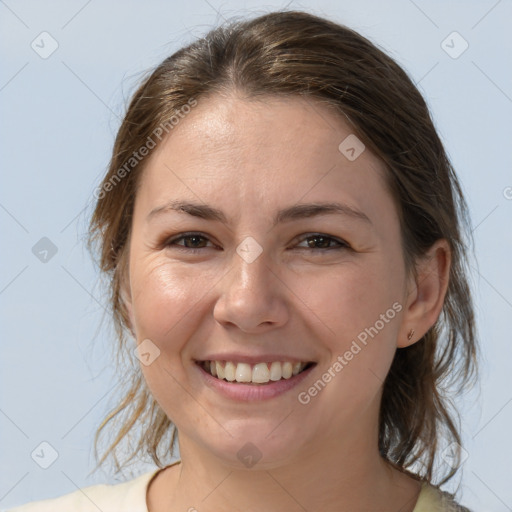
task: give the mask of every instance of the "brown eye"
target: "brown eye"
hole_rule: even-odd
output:
[[[347,243],[343,241],[333,237],[326,235],[317,233],[309,235],[303,238],[301,243],[305,242],[307,244],[307,248],[315,250],[320,250],[327,251],[325,250],[343,249],[349,247]],[[306,247],[302,246],[301,249]]]
[[[206,237],[198,233],[190,233],[186,234],[183,234],[177,237],[175,237],[165,243],[165,247],[175,247],[181,250],[188,250],[193,252],[200,249],[207,248],[206,244],[211,243]]]

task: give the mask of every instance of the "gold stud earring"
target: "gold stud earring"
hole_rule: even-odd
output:
[[[411,329],[411,330],[408,335],[408,339],[409,341],[411,340],[413,336],[415,331],[413,330],[415,329]]]

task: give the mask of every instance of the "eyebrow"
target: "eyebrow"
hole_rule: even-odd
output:
[[[282,223],[317,216],[331,214],[343,215],[372,225],[371,221],[367,215],[361,211],[342,203],[334,202],[316,202],[305,204],[297,204],[286,208],[279,211],[274,218],[273,222],[273,226]],[[223,223],[229,225],[229,222],[222,210],[213,207],[209,205],[184,201],[173,200],[152,210],[147,217],[147,221],[166,212],[173,211],[186,214],[207,220],[218,221]]]

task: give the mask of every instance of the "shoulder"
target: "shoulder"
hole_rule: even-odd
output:
[[[421,491],[417,502],[413,512],[472,512],[456,502],[453,495],[443,491],[427,482],[423,482]]]
[[[118,484],[104,484],[89,486],[55,498],[32,502],[4,511],[7,512],[96,512],[100,511],[105,512],[147,512],[146,497],[147,486],[158,470],[145,473],[134,479]]]

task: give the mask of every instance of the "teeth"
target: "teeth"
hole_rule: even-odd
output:
[[[251,367],[249,364],[243,363],[239,363],[237,364],[235,376],[236,374],[235,380],[238,382],[251,382],[252,378],[252,374]]]
[[[236,368],[233,362],[226,362],[224,369],[225,376],[223,377],[227,380],[231,382],[236,380]]]
[[[282,377],[282,370],[281,363],[279,362],[272,362],[270,369],[270,379],[273,381],[277,381],[281,379]]]
[[[292,375],[292,363],[288,362],[284,362],[282,366],[282,377],[286,379],[289,379]]]
[[[270,378],[270,372],[266,363],[257,363],[252,370],[252,382],[259,383],[267,383]]]
[[[244,363],[236,363],[229,361],[225,362],[217,361],[205,361],[203,366],[210,374],[220,379],[226,380],[230,382],[265,384],[271,381],[277,381],[283,379],[288,379],[300,373],[304,369],[307,364],[306,362],[279,362],[275,361],[271,363],[262,362],[251,366],[250,364]]]
[[[224,379],[225,377],[225,372],[220,362],[215,362],[216,373],[217,374],[213,376],[217,376],[220,379]]]

